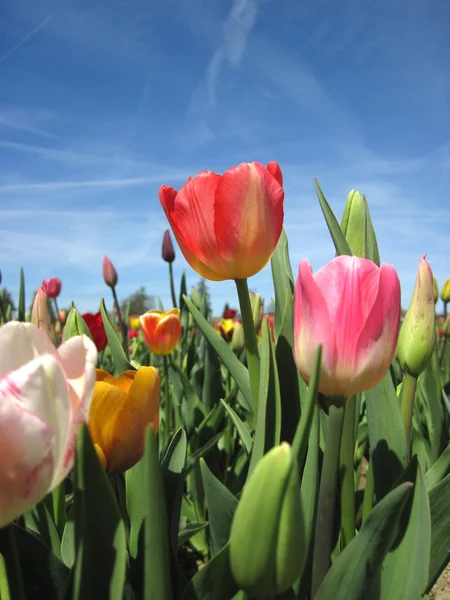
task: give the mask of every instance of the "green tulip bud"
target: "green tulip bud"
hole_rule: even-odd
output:
[[[435,305],[438,301],[439,297],[439,290],[437,281],[435,276],[433,274],[433,285],[434,301]]]
[[[421,257],[413,294],[408,310],[400,330],[397,349],[397,355],[402,368],[407,373],[417,378],[427,366],[431,358],[434,349],[436,333],[435,326],[435,313],[433,283],[433,275],[430,267],[425,258]]]
[[[237,322],[234,325],[231,341],[230,345],[232,350],[237,353],[239,353],[243,351],[245,347],[245,343],[244,332],[242,324],[243,323]]]
[[[351,190],[347,198],[342,219],[341,226],[342,231],[353,255],[366,259],[370,249],[374,262],[379,265],[380,261],[377,243],[373,226],[370,216],[368,204],[365,196],[355,190]]]
[[[73,305],[67,317],[63,335],[65,342],[72,337],[80,335],[86,335],[92,340],[93,340],[92,336],[86,323],[80,314],[79,314],[74,305]]]
[[[259,332],[261,327],[263,315],[263,301],[259,293],[255,294],[251,293],[250,296],[251,305],[254,325],[257,332]]]
[[[441,298],[445,305],[446,304],[450,303],[450,279],[447,279],[441,291]]]
[[[259,599],[271,597],[286,591],[293,584],[300,574],[303,563],[302,549],[304,541],[304,531],[300,506],[300,488],[296,461],[288,444],[283,443],[268,452],[258,463],[245,486],[233,519],[230,536],[230,564],[232,573],[237,585],[251,596]]]

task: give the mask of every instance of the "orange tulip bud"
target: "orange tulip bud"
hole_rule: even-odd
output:
[[[135,371],[126,371],[116,378],[105,371],[97,369],[96,381],[89,419],[89,428],[93,443],[101,462],[105,469],[112,472],[122,472],[134,466],[143,456],[145,430],[149,425],[157,433],[159,422],[159,403],[160,381],[158,371],[153,367],[144,366]]]
[[[182,332],[182,328],[179,309],[175,308],[166,312],[154,309],[149,311],[140,317],[141,326],[145,342],[152,352],[159,355],[166,355],[171,353],[179,342]]]

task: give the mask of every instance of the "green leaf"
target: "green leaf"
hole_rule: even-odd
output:
[[[289,295],[292,297],[294,290],[294,282],[289,259],[288,244],[288,240],[284,228],[271,259],[272,276],[274,285],[275,295],[274,334],[277,340],[281,330],[287,299]]]
[[[257,463],[267,451],[280,443],[281,423],[281,407],[280,388],[272,337],[267,319],[265,318],[262,325],[262,337],[260,345],[260,358],[261,364],[259,394],[258,411],[256,429],[248,476],[250,476]]]
[[[425,476],[425,481],[427,488],[429,491],[440,483],[448,473],[450,470],[450,445],[449,445],[435,463],[431,467]]]
[[[450,488],[450,473],[441,482],[430,490],[429,497],[431,520],[431,547],[428,580],[426,591],[429,592],[450,560],[450,549],[449,545],[450,533],[450,512],[449,508]]]
[[[128,360],[119,337],[113,325],[110,317],[106,309],[104,299],[102,299],[100,305],[100,310],[104,326],[114,363],[114,370],[113,375],[117,376],[128,370],[136,370]]]
[[[18,314],[18,321],[24,322],[26,317],[25,296],[25,286],[24,271],[21,266],[20,273],[20,284],[19,291]]]
[[[205,344],[205,347],[203,357],[203,364],[204,368],[203,375],[202,402],[205,407],[207,412],[211,410],[213,406],[217,403],[223,394],[222,382],[219,357],[210,344]],[[206,296],[204,298],[205,302],[207,301]]]
[[[357,536],[350,542],[338,556],[322,583],[314,600],[364,600],[370,598],[368,591],[378,580],[385,556],[395,541],[399,527],[399,522],[413,488],[412,483],[406,482],[394,489],[379,502],[369,514]],[[400,596],[385,597],[385,600],[391,600],[409,597],[401,593]]]
[[[129,542],[129,551],[132,558],[136,559],[140,548],[140,540],[142,536],[142,529],[145,517],[146,505],[145,495],[142,491],[142,485],[145,478],[145,469],[144,460],[142,459],[125,473],[126,489],[126,505],[130,523]]]
[[[204,406],[195,391],[187,375],[179,366],[175,361],[172,361],[170,366],[173,369],[180,379],[183,389],[186,398],[192,409],[197,409],[206,417],[207,412]]]
[[[444,426],[444,414],[441,399],[441,392],[442,386],[438,360],[435,353],[433,353],[430,363],[418,378],[415,399],[415,409],[417,414],[421,408],[422,417],[425,422],[427,431],[430,449],[430,457],[432,464],[436,461],[440,455],[442,438]]]
[[[199,328],[207,340],[215,350],[229,371],[242,393],[247,403],[249,412],[252,412],[252,399],[248,371],[235,355],[227,343],[218,335],[216,331],[208,322],[201,313],[185,295],[183,298]]]
[[[341,229],[353,254],[360,257],[364,257],[374,262],[379,266],[380,262],[377,242],[373,225],[370,215],[368,204],[365,196],[354,190],[349,193],[345,206],[341,224]]]
[[[251,454],[253,445],[253,440],[247,428],[244,424],[240,418],[230,406],[222,399],[221,402],[222,402],[236,427],[239,436],[241,440],[248,457]]]
[[[231,527],[232,518],[238,503],[236,499],[233,495],[211,472],[203,459],[200,459],[200,463],[202,478],[208,510],[208,518],[212,543],[212,550],[213,554],[217,554],[226,544],[229,538]]]
[[[431,534],[430,512],[428,494],[420,465],[415,456],[401,477],[402,482],[411,482],[415,484],[411,503],[407,506],[400,522],[400,534],[394,546],[385,558],[381,575],[380,590],[380,599],[389,600],[396,598],[419,599],[426,586],[428,580]]]
[[[319,202],[327,224],[330,233],[336,250],[337,255],[352,255],[352,254],[344,235],[336,218],[324,196],[317,179],[315,177],[314,183]]]
[[[70,570],[53,553],[47,546],[40,542],[35,535],[15,525],[11,525],[14,529],[14,535],[22,568],[22,580],[26,599],[64,600],[69,584]],[[12,594],[10,600],[15,600],[21,596]],[[0,542],[0,550],[3,554],[2,544]]]
[[[42,542],[59,558],[61,557],[60,539],[54,522],[49,512],[44,500],[28,511],[25,516],[25,522],[28,528],[38,533]]]
[[[388,372],[382,381],[374,388],[365,392],[367,411],[367,418],[371,451],[371,457],[374,474],[376,496],[379,501],[393,486],[407,464],[407,452],[404,428],[401,416],[399,401],[396,395],[390,373]]]
[[[217,554],[201,569],[196,574],[191,580],[184,593],[181,600],[229,600],[238,592],[238,588],[233,578],[230,567],[229,554],[229,546],[228,544]]]
[[[178,536],[178,547],[182,546],[186,542],[193,536],[202,531],[208,527],[208,523],[191,522],[187,522],[183,525],[180,525]],[[186,520],[183,517],[182,520]]]
[[[73,504],[69,512],[64,529],[61,544],[61,552],[62,558],[65,564],[71,569],[73,565],[75,560],[75,535],[74,512],[74,506]]]
[[[74,511],[76,556],[74,566],[74,583],[73,600],[97,600],[102,597],[112,600],[122,600],[127,556],[125,530],[118,506],[106,474],[97,456],[86,425],[82,425],[78,435],[75,468],[75,476]]]
[[[16,531],[19,527],[12,523],[0,528],[0,555],[3,565],[1,576],[2,598],[3,599],[4,592],[14,600],[26,600],[25,585],[23,569],[18,548],[18,542],[16,538]]]
[[[144,472],[144,492],[146,513],[145,514],[145,553],[144,576],[144,600],[167,600],[171,598],[170,568],[169,538],[168,533],[169,529],[166,511],[166,504],[163,486],[163,480],[158,453],[158,444],[152,429],[148,428],[145,435]]]

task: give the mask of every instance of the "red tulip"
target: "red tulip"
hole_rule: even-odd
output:
[[[254,161],[228,169],[222,176],[205,170],[189,180],[178,192],[170,187],[162,186],[159,191],[159,198],[181,250],[190,266],[202,276],[210,280],[243,279],[258,273],[268,262],[276,246],[282,230],[284,212],[283,207],[284,196],[281,171],[277,163],[272,162],[266,167]]]
[[[226,319],[234,319],[237,315],[237,309],[225,309],[223,312],[223,318]]]
[[[61,293],[62,283],[60,279],[56,277],[52,278],[46,279],[43,282],[42,286],[45,293],[48,297],[54,299],[58,297]]]
[[[88,327],[98,351],[104,350],[108,342],[102,319],[101,312],[94,313],[86,313],[82,315],[82,317],[86,323]]]
[[[109,258],[106,255],[103,260],[103,277],[105,282],[109,287],[113,288],[117,285],[118,279],[117,271]]]
[[[137,338],[139,335],[139,331],[135,330],[128,330],[128,338],[130,339]]]
[[[294,357],[301,376],[309,383],[316,349],[321,344],[323,348],[319,391],[326,396],[349,396],[373,387],[382,380],[389,367],[395,352],[400,322],[400,283],[395,269],[388,265],[377,266],[371,261],[359,257],[339,256],[330,262],[313,275],[311,267],[305,259],[300,263],[295,295],[294,324]]]

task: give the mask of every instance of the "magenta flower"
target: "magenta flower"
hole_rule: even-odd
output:
[[[60,279],[56,277],[52,277],[54,278],[44,279],[42,286],[45,293],[48,297],[54,299],[58,297],[61,293],[62,283]]]
[[[294,326],[294,358],[301,376],[309,383],[316,349],[321,344],[323,348],[319,391],[326,396],[349,396],[373,387],[382,380],[389,367],[395,352],[400,322],[400,282],[395,269],[388,265],[377,266],[370,260],[348,256],[338,256],[313,275],[311,267],[306,259],[300,263],[295,295]]]

